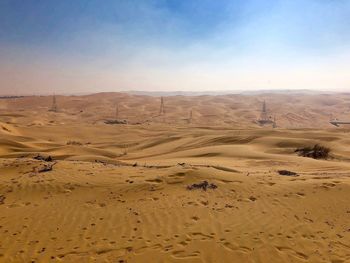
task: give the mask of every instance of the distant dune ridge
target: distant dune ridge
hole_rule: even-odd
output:
[[[57,110],[51,112],[53,96],[10,98],[0,100],[0,262],[116,262],[120,263],[147,262],[267,262],[315,262],[350,262],[349,202],[350,194],[350,131],[346,126],[337,128],[329,124],[330,115],[350,119],[350,94],[280,94],[197,96],[164,96],[164,113],[160,115],[160,97],[119,93],[101,93],[81,96],[56,96]],[[255,121],[259,118],[263,100],[267,103],[268,114],[277,118],[277,128],[259,126]],[[314,149],[316,144],[330,150],[322,159],[313,159],[311,154],[301,154],[295,149]],[[128,124],[105,124],[106,120],[116,120],[127,120]]]
[[[256,121],[259,117],[263,101],[266,101],[269,116],[276,119],[279,128],[330,128],[329,120],[335,117],[339,119],[350,120],[350,94],[343,93],[323,94],[297,93],[266,93],[255,95],[220,95],[214,96],[210,95],[194,96],[165,96],[164,103],[166,111],[165,116],[159,117],[160,97],[141,95],[133,95],[125,93],[99,93],[90,95],[78,96],[56,96],[59,109],[60,119],[66,122],[83,121],[90,123],[96,123],[115,116],[115,106],[118,102],[119,117],[127,120],[131,123],[142,123],[149,122],[154,123],[165,122],[173,124],[186,124],[192,110],[192,124],[201,125],[225,125],[239,128],[258,127]],[[52,96],[36,96],[11,99],[4,99],[0,101],[0,112],[4,121],[19,121],[18,115],[22,110],[29,110],[33,113],[32,124],[54,121],[52,115],[46,111],[52,106]],[[17,114],[16,118],[11,119],[10,113]],[[31,121],[28,117],[26,121]]]

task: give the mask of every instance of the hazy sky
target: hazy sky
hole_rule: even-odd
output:
[[[191,91],[214,90],[296,89],[350,90],[350,1],[344,0],[156,0],[0,0],[0,93],[62,93],[137,90],[176,90]]]

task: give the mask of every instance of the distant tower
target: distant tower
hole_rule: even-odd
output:
[[[266,106],[266,102],[264,101],[263,100],[262,112],[261,110],[260,120],[268,120],[267,110]]]
[[[274,122],[268,115],[266,103],[264,100],[262,107],[261,114],[260,112],[260,117],[257,122],[261,125],[264,126],[262,125],[269,124],[273,124]]]
[[[277,128],[277,126],[276,117],[274,116],[273,124],[273,128]]]
[[[49,111],[56,112],[57,112],[58,107],[57,106],[56,96],[54,94],[53,96],[52,105]]]
[[[190,112],[188,122],[191,123],[192,123],[193,113],[192,115],[192,110],[190,110]]]
[[[164,105],[164,101],[163,97],[161,97],[161,101],[159,115],[164,115],[165,113]]]

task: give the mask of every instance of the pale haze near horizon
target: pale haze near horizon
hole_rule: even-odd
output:
[[[273,0],[221,1],[196,0],[184,1],[167,0],[133,1],[33,1],[3,0],[0,4],[0,94],[36,94],[69,93],[138,90],[143,91],[189,91],[299,89],[338,91],[350,91],[350,76],[349,72],[350,50],[350,1],[302,0],[289,1]]]

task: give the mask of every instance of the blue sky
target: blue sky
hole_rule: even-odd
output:
[[[134,90],[245,90],[268,89],[302,89],[345,90],[350,88],[350,78],[347,72],[350,56],[350,0],[220,0],[84,0],[20,0],[0,0],[0,79],[0,89],[2,93],[16,92],[20,93],[83,92]]]

